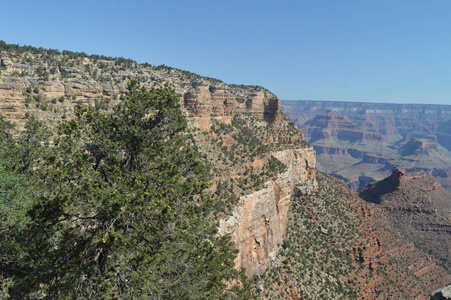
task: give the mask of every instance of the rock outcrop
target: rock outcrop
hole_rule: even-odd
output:
[[[432,295],[431,300],[450,300],[451,298],[451,285],[447,285],[449,286],[444,287],[433,292],[433,297]]]
[[[373,207],[377,213],[385,217],[392,228],[422,251],[430,254],[447,269],[451,268],[451,258],[449,250],[451,226],[450,220],[451,210],[449,203],[451,193],[441,187],[439,181],[424,172],[408,172],[395,166],[391,175],[385,179],[371,184],[360,192],[360,196],[367,201],[378,204]],[[418,277],[430,276],[437,263],[430,260],[424,263],[422,267],[412,267]],[[431,280],[429,286],[431,290],[438,288],[438,283],[447,284],[443,280]],[[418,265],[420,261],[416,261],[412,257],[411,265]]]
[[[228,85],[218,80],[206,78],[187,72],[170,68],[154,67],[146,65],[139,65],[134,62],[125,71],[122,65],[114,61],[104,61],[96,62],[87,58],[70,60],[62,55],[56,56],[53,62],[37,54],[33,61],[26,65],[18,63],[25,60],[24,55],[17,55],[2,59],[2,67],[0,71],[0,114],[5,115],[7,119],[23,126],[25,114],[33,114],[45,121],[49,116],[45,111],[51,109],[55,118],[60,120],[63,115],[69,118],[74,106],[80,104],[93,106],[100,101],[104,101],[106,97],[118,98],[127,93],[126,85],[129,78],[139,78],[143,85],[150,87],[173,85],[181,96],[181,103],[192,121],[202,130],[208,130],[215,121],[230,124],[236,113],[244,113],[255,116],[270,123],[278,123],[281,117],[280,101],[276,96],[264,88],[255,86],[246,86]],[[40,100],[48,102],[56,99],[61,99],[61,105],[51,105],[43,106]],[[65,60],[72,66],[62,65]]]
[[[443,189],[423,173],[411,174],[398,168],[389,179],[392,189],[387,193],[371,193],[381,204],[371,208],[345,187],[343,181],[315,172],[317,163],[315,150],[304,141],[302,133],[280,112],[280,100],[266,89],[256,86],[228,85],[219,80],[164,66],[157,67],[128,60],[78,54],[67,55],[35,48],[35,52],[13,51],[2,51],[0,71],[0,114],[22,127],[30,114],[52,126],[72,117],[76,105],[94,106],[107,111],[127,93],[128,78],[137,78],[148,88],[170,85],[180,94],[180,103],[188,119],[187,142],[194,146],[211,169],[212,187],[208,190],[217,210],[213,213],[219,222],[219,234],[228,234],[239,251],[236,260],[236,267],[245,267],[248,276],[256,275],[269,280],[270,288],[262,285],[257,287],[259,293],[278,291],[283,295],[292,299],[346,297],[350,295],[367,299],[376,299],[377,295],[400,298],[399,287],[408,290],[409,298],[424,299],[425,290],[445,285],[450,278],[439,265],[434,257],[426,255],[400,235],[392,237],[394,230],[385,226],[382,214],[387,213],[395,225],[398,215],[416,214],[427,217],[421,219],[411,218],[418,233],[433,232],[443,243],[451,227],[444,219],[433,219],[438,215],[444,218],[445,207]],[[393,119],[365,118],[361,123],[341,112],[354,109],[350,104],[346,109],[328,112],[317,119],[319,125],[307,135],[317,135],[319,141],[345,139],[349,144],[363,141],[371,143],[373,150],[386,141],[386,136],[397,137],[415,122],[397,115]],[[331,165],[337,161],[347,165],[353,160],[361,160],[363,165],[390,166],[391,161],[379,153],[362,148],[322,143],[315,146],[320,154],[329,154]],[[410,202],[383,197],[393,192],[402,193],[420,179],[415,195],[426,193],[430,198],[422,197]],[[414,141],[411,155],[424,154],[423,149],[441,149],[425,142],[420,145]],[[370,107],[359,111],[366,115],[389,115],[389,110]],[[412,140],[425,138],[429,132],[419,127],[409,136]],[[359,176],[356,181],[372,179],[373,174]],[[435,168],[435,174],[449,175],[446,170]],[[272,281],[269,276],[279,277],[280,281]],[[289,262],[297,263],[295,269]]]
[[[15,77],[11,77],[0,77],[0,113],[7,119],[15,122],[19,124],[23,124],[25,119],[23,90],[26,86],[26,83],[23,79]]]
[[[188,110],[189,114],[196,122],[198,127],[203,130],[207,130],[211,127],[213,119],[226,124],[230,124],[236,112],[244,112],[265,120],[270,123],[277,122],[280,115],[280,100],[267,90],[257,88],[249,90],[245,88],[231,88],[225,85],[212,85],[205,82],[196,82],[187,89],[183,91],[183,96],[184,107]]]
[[[398,167],[395,167],[390,177],[390,181],[398,188],[403,184],[404,184],[410,180],[409,176],[407,176],[406,171]]]
[[[431,255],[417,249],[414,244],[404,237],[388,223],[378,208],[361,200],[356,194],[350,191],[342,181],[321,173],[317,173],[318,190],[314,193],[293,198],[290,202],[286,237],[272,268],[266,274],[254,278],[264,299],[277,299],[281,297],[287,300],[292,295],[301,299],[416,299],[427,300],[431,291],[447,283],[451,277],[440,265],[439,261]]]
[[[315,170],[315,153],[312,148],[302,149],[285,150],[274,153],[275,157],[288,166],[288,170],[265,184],[264,188],[253,193],[240,198],[239,205],[235,208],[231,217],[220,221],[219,234],[230,234],[239,252],[236,262],[237,266],[245,267],[248,276],[261,275],[275,258],[284,237],[287,225],[287,216],[291,198],[296,194],[316,191]]]

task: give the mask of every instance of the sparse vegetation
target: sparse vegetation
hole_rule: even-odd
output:
[[[128,96],[108,115],[99,108],[77,107],[74,119],[62,123],[53,139],[53,147],[45,146],[50,134],[44,125],[31,117],[26,126],[26,130],[16,138],[9,133],[9,124],[1,119],[1,160],[8,168],[0,166],[0,191],[2,195],[0,204],[1,260],[0,279],[4,296],[10,295],[13,299],[50,298],[54,299],[91,298],[114,299],[118,298],[193,299],[237,297],[243,299],[251,297],[246,281],[234,267],[234,253],[231,249],[229,236],[216,236],[215,220],[211,218],[212,200],[202,192],[208,185],[207,174],[195,151],[184,143],[185,120],[179,106],[178,96],[170,88],[146,90],[135,80],[130,83]]]
[[[0,72],[10,85],[19,88],[11,91],[8,109],[17,114],[18,129],[14,129],[2,118],[0,125],[0,299],[76,298],[225,299],[285,299],[296,294],[302,299],[351,299],[361,297],[366,286],[378,282],[373,293],[381,298],[407,293],[420,282],[401,259],[390,259],[383,253],[375,255],[376,268],[365,260],[378,233],[357,210],[362,204],[337,181],[317,172],[319,191],[315,194],[294,197],[291,201],[285,237],[279,253],[266,273],[248,282],[234,266],[230,237],[216,235],[218,220],[229,217],[241,199],[292,175],[284,161],[286,152],[309,147],[294,124],[281,115],[277,115],[277,122],[268,122],[268,107],[277,106],[277,98],[259,86],[226,85],[222,81],[170,67],[136,63],[132,60],[73,52],[13,45],[0,42],[0,54],[4,62]],[[180,90],[190,93],[210,92],[218,106],[211,107],[176,94]],[[253,111],[249,109],[258,93],[266,94],[274,101]],[[309,185],[304,182],[290,182],[290,188],[299,193]],[[194,121],[204,109],[212,114],[210,120]],[[233,96],[238,105],[231,110],[225,111]],[[182,113],[179,106],[180,102],[193,108]],[[212,124],[200,130],[198,126],[202,121]],[[22,116],[20,110],[21,100],[24,105]],[[409,283],[401,288],[399,282]]]

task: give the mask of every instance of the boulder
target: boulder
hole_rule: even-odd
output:
[[[4,66],[9,66],[13,64],[12,60],[8,59],[1,59],[1,65]]]

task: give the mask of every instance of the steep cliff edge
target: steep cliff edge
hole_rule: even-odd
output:
[[[212,193],[218,204],[218,219],[233,214],[229,221],[221,221],[220,233],[231,235],[239,252],[236,262],[238,267],[246,267],[247,275],[260,274],[270,265],[271,258],[277,253],[285,233],[289,203],[293,194],[315,188],[315,151],[302,140],[302,134],[282,113],[280,100],[266,89],[256,86],[228,85],[219,80],[164,66],[155,67],[148,64],[139,64],[130,60],[87,55],[68,51],[62,52],[33,48],[25,50],[19,47],[7,47],[1,51],[0,86],[0,113],[20,127],[24,125],[28,116],[32,115],[52,126],[72,117],[76,105],[94,106],[107,111],[127,93],[126,85],[130,78],[138,78],[143,86],[150,88],[172,85],[180,96],[180,103],[188,118],[190,133],[187,142],[195,144],[212,169],[213,183]]]
[[[309,193],[316,190],[316,184],[314,172],[315,162],[314,152],[309,148],[277,151],[274,155],[277,159],[288,166],[288,170],[280,174],[265,183],[264,188],[245,196],[240,197],[239,205],[234,208],[232,216],[220,221],[220,234],[230,234],[239,251],[235,264],[246,268],[248,276],[255,275],[261,275],[275,258],[286,232],[288,211],[292,197],[296,195]]]
[[[180,96],[180,103],[188,119],[186,143],[194,148],[209,167],[212,185],[206,192],[210,194],[215,209],[210,217],[218,221],[219,234],[229,234],[235,246],[239,251],[235,261],[236,267],[245,267],[256,291],[262,298],[315,299],[321,298],[354,299],[401,298],[406,296],[424,300],[429,290],[445,284],[451,279],[440,266],[436,259],[419,250],[400,235],[393,234],[385,219],[379,219],[376,209],[365,203],[345,187],[344,182],[316,172],[316,151],[305,142],[299,129],[280,112],[280,102],[274,94],[259,86],[228,85],[218,80],[163,66],[153,66],[123,59],[39,49],[24,49],[13,47],[1,50],[0,87],[0,113],[21,127],[31,114],[52,126],[72,117],[76,105],[94,106],[106,112],[127,93],[126,83],[129,78],[137,78],[147,87],[173,86]],[[331,131],[330,137],[338,136],[338,131]],[[340,122],[354,122],[339,117]],[[351,131],[358,131],[357,127],[351,124]],[[367,155],[367,161],[376,159]]]
[[[157,87],[165,85],[173,85],[181,96],[181,104],[186,109],[191,121],[202,130],[208,130],[214,120],[230,125],[234,115],[241,112],[253,115],[270,123],[280,122],[280,100],[266,89],[256,86],[248,86],[228,85],[219,80],[204,77],[188,72],[164,66],[155,67],[148,64],[137,64],[135,61],[69,53],[65,55],[45,50],[36,49],[35,53],[20,51],[5,51],[0,49],[1,60],[0,77],[0,113],[22,126],[27,115],[32,114],[43,120],[56,123],[62,119],[72,117],[74,105],[95,105],[105,107],[110,106],[122,96],[127,93],[126,86],[129,78],[138,78],[145,87]]]
[[[347,188],[344,182],[318,171],[316,175],[318,186],[317,192],[294,197],[290,203],[286,236],[281,249],[271,268],[264,274],[254,279],[262,299],[420,299],[427,300],[431,291],[450,282],[451,278],[435,257],[419,249],[411,242],[394,229],[372,204],[366,203]]]

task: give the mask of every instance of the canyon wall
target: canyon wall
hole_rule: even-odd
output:
[[[315,152],[310,146],[294,143],[302,139],[302,133],[280,112],[281,102],[274,94],[259,86],[228,85],[217,79],[207,78],[188,72],[163,66],[140,65],[133,61],[122,62],[105,59],[93,59],[86,57],[71,58],[62,54],[50,56],[43,54],[6,53],[2,52],[0,73],[0,114],[21,127],[25,124],[28,115],[32,115],[52,126],[72,117],[76,105],[94,106],[108,110],[123,97],[127,94],[127,83],[130,78],[137,78],[147,88],[171,86],[180,94],[180,103],[186,114],[190,128],[204,132],[195,134],[194,139],[207,158],[211,152],[219,153],[224,157],[230,154],[226,148],[217,148],[213,151],[205,150],[211,148],[211,127],[215,124],[225,124],[234,132],[223,138],[228,143],[234,144],[239,150],[238,145],[247,141],[237,141],[236,133],[251,134],[245,129],[238,129],[232,126],[233,119],[238,116],[250,127],[256,124],[266,132],[265,136],[256,138],[248,137],[267,149],[256,158],[243,159],[238,163],[230,158],[227,162],[219,162],[219,158],[215,156],[209,160],[218,170],[212,183],[219,179],[232,182],[234,178],[241,178],[241,169],[246,168],[258,174],[269,161],[269,157],[273,156],[288,167],[286,171],[272,175],[262,188],[245,194],[235,190],[231,193],[241,195],[239,202],[232,210],[232,216],[226,220],[221,221],[220,230],[221,234],[230,234],[239,252],[236,262],[238,267],[246,267],[247,275],[262,274],[281,245],[287,224],[287,216],[290,199],[295,193],[305,193],[315,188]]]
[[[442,188],[438,180],[423,172],[408,172],[395,166],[391,175],[382,181],[374,182],[360,192],[360,196],[369,202],[375,203],[374,208],[378,214],[385,217],[387,222],[406,239],[413,243],[415,247],[435,257],[448,271],[451,267],[451,256],[449,250],[451,226],[450,220],[451,210],[449,203],[451,196],[450,192]],[[431,276],[435,273],[425,268],[416,270],[418,277]],[[450,282],[438,281],[430,281],[430,291]],[[435,263],[430,262],[431,268],[435,267]]]
[[[397,221],[413,226],[409,230],[416,233],[433,232],[446,247],[450,225],[444,221],[447,196],[437,183],[421,173],[416,175],[424,184],[418,185],[415,196],[431,191],[430,199],[439,199],[430,206],[429,195],[420,197],[410,204],[400,201],[375,201],[379,206],[364,202],[344,186],[344,182],[321,173],[315,173],[317,158],[315,150],[304,141],[301,131],[281,113],[281,102],[270,91],[258,86],[228,85],[219,80],[164,66],[153,66],[128,60],[70,53],[66,55],[39,49],[30,52],[20,51],[1,51],[0,80],[0,114],[22,127],[30,114],[52,126],[71,118],[76,105],[92,106],[108,111],[126,95],[128,78],[137,78],[147,88],[171,86],[180,94],[180,103],[188,119],[187,144],[193,145],[211,171],[212,186],[208,191],[215,209],[213,217],[219,221],[219,234],[228,234],[239,251],[235,262],[237,267],[245,267],[247,276],[257,275],[266,285],[257,284],[257,293],[269,295],[266,299],[275,299],[283,296],[293,299],[405,298],[427,299],[427,291],[444,285],[451,280],[435,259],[416,249],[416,241],[408,243],[395,229],[400,226]],[[446,140],[448,124],[444,122],[451,112],[444,107],[441,112],[415,107],[401,107],[395,112],[384,107],[347,105],[318,117],[312,129],[307,130],[307,137],[316,136],[318,143],[314,144],[320,156],[327,154],[330,160],[321,162],[322,166],[330,167],[337,163],[348,166],[360,160],[363,172],[368,165],[387,168],[392,163],[385,155],[399,152],[385,146],[408,132],[409,143],[402,144],[398,149],[412,159],[417,155],[438,157],[435,140],[429,140],[431,128],[413,125],[420,118],[443,121],[437,140]],[[322,106],[315,104],[304,112],[314,117]],[[395,181],[407,185],[415,180],[406,180],[400,174]],[[346,112],[363,113],[364,118],[346,116]],[[447,171],[437,168],[436,174],[448,175]],[[407,112],[417,117],[398,117]],[[370,174],[364,178],[369,182],[375,174]]]
[[[211,126],[213,121],[230,124],[236,112],[241,112],[256,116],[270,123],[278,122],[280,118],[280,100],[266,89],[256,86],[248,86],[228,85],[218,80],[204,78],[194,74],[170,68],[158,68],[140,65],[135,63],[125,70],[121,65],[111,61],[94,62],[88,59],[72,60],[67,62],[78,67],[69,67],[61,66],[61,61],[65,56],[56,57],[54,62],[37,57],[30,62],[24,63],[24,57],[16,56],[1,59],[0,80],[0,113],[9,120],[23,126],[26,114],[33,114],[45,121],[60,121],[62,116],[69,117],[75,105],[94,105],[109,98],[116,99],[127,93],[127,81],[131,78],[138,78],[145,87],[156,87],[168,85],[172,85],[181,96],[181,104],[185,108],[190,119],[200,130],[208,130]]]
[[[317,150],[318,169],[346,181],[349,187],[357,191],[371,181],[380,180],[389,175],[391,169],[395,166],[399,166],[409,171],[423,171],[438,178],[443,187],[451,190],[451,148],[449,131],[450,127],[451,105],[413,104],[396,104],[320,101],[283,101],[283,109],[292,121],[296,122],[305,135],[306,140]]]
[[[275,258],[286,232],[288,211],[291,199],[294,195],[307,194],[316,190],[316,184],[314,171],[316,162],[315,151],[311,148],[278,151],[273,155],[288,166],[288,170],[265,184],[264,188],[253,193],[240,198],[240,204],[235,208],[231,217],[220,221],[219,234],[230,234],[236,246],[240,251],[236,260],[237,266],[245,267],[248,276],[261,275]]]

